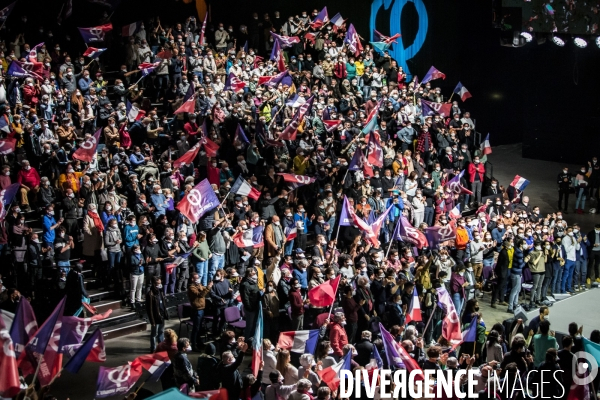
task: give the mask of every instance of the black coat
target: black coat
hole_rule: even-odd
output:
[[[355,361],[361,366],[366,366],[370,361],[373,350],[374,345],[370,341],[366,339],[362,339],[354,346],[357,352],[357,356],[354,357],[354,361]]]
[[[164,324],[164,321],[168,319],[168,313],[166,309],[165,296],[163,291],[153,288],[151,288],[146,295],[146,311],[148,316],[148,320],[151,325]]]

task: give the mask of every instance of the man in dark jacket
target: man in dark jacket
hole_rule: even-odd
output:
[[[199,274],[196,271],[192,276],[192,281],[188,288],[187,292],[192,311],[191,317],[193,323],[193,327],[191,335],[191,340],[193,348],[196,349],[199,347],[198,335],[203,317],[206,304],[205,299],[213,285],[213,281],[209,282],[207,286],[202,286]]]
[[[230,351],[224,351],[221,357],[222,361],[217,368],[219,379],[221,383],[221,387],[227,390],[229,400],[239,400],[241,391],[243,384],[242,377],[238,369],[242,362],[245,353],[248,348],[248,343],[242,343],[239,348],[239,353],[236,359]]]
[[[289,293],[289,298],[291,310],[292,326],[292,330],[302,330],[303,328],[304,303],[302,299],[301,292],[301,285],[297,278],[293,278],[290,282],[291,286]]]
[[[356,361],[360,366],[364,367],[369,363],[371,359],[371,355],[373,351],[373,344],[371,341],[372,335],[370,331],[363,331],[361,335],[361,340],[354,346],[357,352],[357,356],[354,357],[354,361]]]
[[[66,300],[65,304],[64,315],[72,316],[78,311],[81,306],[82,301],[82,297],[89,297],[84,285],[82,272],[83,266],[80,262],[68,272],[66,279],[66,286],[65,290],[66,294]]]
[[[151,325],[150,348],[150,352],[153,353],[158,343],[164,341],[164,323],[167,318],[168,320],[168,314],[166,309],[165,298],[160,277],[154,276],[152,279],[152,285],[146,295],[146,310],[149,321]]]
[[[244,332],[244,336],[247,338],[253,337],[255,332],[256,314],[260,306],[261,294],[258,285],[258,281],[256,269],[253,267],[248,267],[245,272],[245,276],[240,286],[240,295],[243,303],[246,325]]]
[[[496,266],[494,270],[494,274],[496,277],[496,283],[493,289],[491,303],[491,308],[496,308],[496,303],[497,299],[502,305],[509,305],[504,300],[504,292],[508,281],[509,267],[510,261],[512,257],[509,256],[509,252],[513,253],[513,243],[512,239],[506,239],[504,242],[499,254]]]
[[[232,299],[233,291],[229,280],[225,278],[225,271],[221,269],[217,269],[214,281],[214,283],[210,292],[210,296],[212,300],[214,313],[213,316],[213,334],[216,336],[222,331],[225,321],[224,311]]]

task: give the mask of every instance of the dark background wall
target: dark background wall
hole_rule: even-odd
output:
[[[469,111],[476,120],[476,130],[490,134],[492,145],[523,142],[523,156],[527,157],[578,163],[588,159],[600,146],[600,137],[598,133],[600,102],[598,94],[600,87],[598,72],[600,65],[600,51],[591,39],[587,49],[578,49],[571,42],[561,49],[549,41],[542,45],[531,43],[521,48],[502,47],[499,43],[499,32],[492,27],[492,5],[490,1],[472,0],[424,0],[429,16],[429,32],[423,47],[416,57],[408,62],[412,71],[421,78],[432,64],[446,74],[447,79],[431,82],[448,95],[460,80],[474,96],[460,106]],[[324,0],[309,0],[300,2],[267,0],[219,0],[211,3],[213,22],[222,21],[236,25],[247,22],[254,10],[260,13],[280,10],[282,17],[327,6],[330,17],[339,12],[352,23],[363,37],[369,37],[370,1]],[[111,19],[118,33],[121,25],[160,14],[162,21],[171,22],[195,13],[195,6],[169,0],[124,0]],[[97,23],[102,7],[91,5],[84,0],[74,0],[74,14],[61,28],[63,32],[69,32],[75,41],[81,41],[75,26],[91,26]],[[53,14],[57,14],[63,2],[55,0],[20,0],[10,21],[18,21],[19,15],[33,9],[44,10],[45,26],[55,24]],[[401,19],[407,27],[403,33],[404,46],[409,45],[416,30],[417,16],[406,6]],[[28,25],[33,29],[38,26],[31,21],[34,16],[30,15]],[[11,34],[20,26],[13,26]]]

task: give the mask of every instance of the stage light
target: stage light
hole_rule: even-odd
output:
[[[528,32],[521,32],[520,36],[524,38],[527,43],[531,42],[533,40],[533,36]]]
[[[600,49],[600,36],[598,36],[597,38],[596,36],[595,42],[598,48],[599,47]]]
[[[577,37],[574,39],[574,43],[577,47],[582,48],[586,48],[588,44],[587,41],[582,38],[578,37]]]
[[[553,36],[552,39],[553,42],[560,47],[564,47],[566,42],[561,38],[557,36]]]

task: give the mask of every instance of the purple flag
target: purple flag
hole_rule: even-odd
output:
[[[279,54],[281,51],[281,46],[279,41],[275,39],[270,57],[271,62],[272,61],[276,61],[279,56]]]
[[[364,158],[361,148],[357,148],[349,165],[348,169],[352,171],[356,171],[364,169],[363,168],[364,160],[365,156]]]
[[[85,43],[100,42],[104,42],[106,33],[112,30],[112,25],[113,24],[109,23],[104,25],[94,27],[84,28],[78,28],[82,36]]]
[[[64,367],[64,369],[74,374],[78,372],[92,351],[98,341],[97,348],[101,349],[101,352],[103,352],[103,360],[106,360],[104,349],[103,335],[100,329],[96,329],[96,330],[83,345],[78,348],[71,358]]]
[[[294,44],[300,42],[300,39],[296,36],[285,36],[279,35],[273,32],[270,32],[274,40],[274,41],[278,42],[281,48],[282,49],[290,47]]]
[[[264,85],[268,87],[277,87],[280,83],[284,86],[291,86],[292,84],[292,78],[288,70],[285,71],[280,73],[276,75],[270,79],[264,81]],[[259,79],[259,83],[260,85],[260,81]]]
[[[4,24],[7,18],[8,18],[12,11],[16,3],[16,1],[7,6],[1,10],[0,11],[0,23],[3,24]]]
[[[220,203],[207,179],[205,179],[188,192],[185,196],[179,203],[176,208],[183,214],[193,223],[197,222],[205,213],[217,207]]]
[[[7,210],[14,199],[20,187],[20,183],[14,183],[9,186],[5,189],[0,192],[0,221],[4,219],[7,214]]]
[[[346,196],[344,196],[344,199],[342,208],[340,216],[340,220],[339,225],[342,226],[351,226],[353,223],[352,216],[353,210]]]
[[[29,342],[30,338],[35,334],[38,329],[38,326],[34,312],[31,305],[26,298],[22,296],[18,305],[12,325],[10,329],[10,336],[13,342],[16,358],[18,359],[21,352],[25,349],[25,345]]]
[[[388,361],[388,366],[403,369],[405,369],[405,366],[396,348],[397,345],[393,337],[384,327],[381,323],[379,325],[385,351],[386,356]]]
[[[445,79],[445,74],[440,71],[433,66],[432,66],[424,77],[421,83],[422,84],[424,84],[432,80],[440,78]]]
[[[250,143],[242,128],[239,123],[238,123],[234,139],[234,141],[236,140],[240,142],[241,143],[249,144]]]
[[[56,307],[52,313],[35,334],[33,338],[25,347],[25,349],[29,355],[33,356],[33,353],[44,354],[49,341],[55,329],[55,325],[62,322],[66,297],[64,297]]]
[[[135,362],[112,368],[101,367],[98,374],[97,385],[96,398],[101,398],[113,396],[126,393],[132,388],[143,373],[143,369],[141,363],[133,361]]]
[[[425,228],[425,234],[428,240],[429,244],[431,248],[435,249],[439,248],[439,243],[456,238],[456,233],[453,224],[447,224],[443,226],[434,226]]]
[[[474,316],[472,319],[468,329],[462,332],[463,342],[474,342],[476,341],[477,333],[477,322],[478,316]]]

